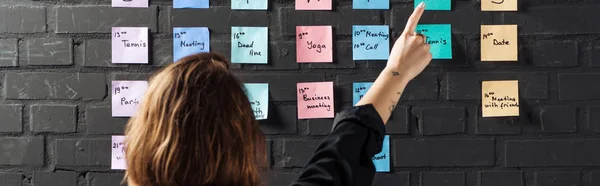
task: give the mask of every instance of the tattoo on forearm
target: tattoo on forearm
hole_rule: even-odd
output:
[[[401,75],[398,73],[400,72],[393,71],[392,70],[392,75],[395,76]]]
[[[392,103],[389,108],[390,112],[391,112],[395,109],[396,105],[398,102],[398,101],[391,100],[393,101],[391,101]]]

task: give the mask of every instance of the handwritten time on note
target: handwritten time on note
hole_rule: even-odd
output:
[[[484,11],[517,11],[518,9],[518,0],[481,0],[481,10]]]
[[[148,87],[147,81],[112,81],[112,90],[111,88],[112,96],[112,117],[130,117],[134,115],[138,108]]]
[[[353,33],[352,37],[353,45],[353,60],[388,60],[390,51],[389,47],[390,39],[389,30],[389,26],[362,25],[354,25],[353,28]]]
[[[332,47],[333,43],[332,38],[332,26],[296,26],[296,39],[297,61],[298,63],[309,62],[333,62],[333,51]]]
[[[332,8],[332,0],[296,0],[295,5],[295,9],[298,10],[331,10]]]
[[[175,62],[189,55],[195,54],[203,52],[210,52],[210,36],[209,31],[207,27],[174,27],[173,30],[173,57]]]
[[[416,33],[422,34],[426,36],[426,41],[430,46],[430,50],[433,59],[452,59],[452,43],[451,24],[419,24],[416,28]]]
[[[268,58],[268,27],[232,27],[231,32],[232,39],[231,46],[231,59],[233,63],[242,63],[263,64],[267,64]]]
[[[485,117],[514,116],[519,116],[519,102],[518,81],[514,80],[509,81],[482,81],[482,116]]]
[[[124,170],[126,169],[125,148],[125,136],[112,136],[111,164],[111,169]]]
[[[518,46],[517,29],[517,25],[481,25],[481,61],[518,61]]]
[[[149,60],[148,61],[149,52],[149,48],[148,27],[112,27],[112,63],[119,63],[142,64],[147,64]]]
[[[353,85],[353,105],[356,105],[364,96],[373,84],[372,82],[354,82]]]
[[[334,103],[333,86],[333,82],[309,82],[307,83],[298,83],[297,86],[298,119],[324,118],[334,118]]]

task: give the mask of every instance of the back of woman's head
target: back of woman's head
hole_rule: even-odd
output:
[[[260,177],[258,169],[264,160],[264,138],[256,122],[248,99],[240,82],[229,69],[229,64],[223,56],[213,53],[203,53],[186,57],[162,69],[150,79],[149,88],[135,116],[129,121],[126,131],[127,140],[126,144],[127,178],[130,185],[149,186],[179,186],[222,185],[251,186],[258,185]]]

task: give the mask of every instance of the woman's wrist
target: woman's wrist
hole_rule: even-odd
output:
[[[401,85],[406,86],[411,79],[411,78],[408,77],[407,74],[396,68],[387,66],[383,69],[382,74],[384,74],[384,75],[392,78],[394,82],[399,82]]]

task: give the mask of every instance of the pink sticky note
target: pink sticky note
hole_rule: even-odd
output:
[[[148,0],[112,0],[112,7],[126,7],[143,8],[147,8],[149,3]]]
[[[297,86],[298,119],[323,118],[334,118],[334,103],[333,86],[333,82],[310,82],[308,83],[298,83]]]
[[[112,27],[112,63],[119,63],[142,64],[147,64],[148,62],[149,50],[148,27]]]
[[[112,148],[111,169],[115,169],[124,170],[126,169],[125,152],[125,136],[112,136],[112,142],[111,146]]]
[[[332,10],[332,0],[296,0],[295,10]]]
[[[112,96],[112,117],[130,117],[134,115],[136,111],[142,100],[148,86],[147,81],[112,81],[112,90],[111,88]]]
[[[332,26],[296,26],[296,39],[297,61],[298,63],[307,62],[333,62],[332,37]]]

